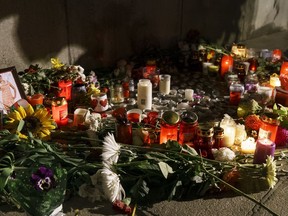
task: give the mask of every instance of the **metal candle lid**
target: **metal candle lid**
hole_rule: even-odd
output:
[[[164,122],[168,124],[173,125],[178,123],[180,119],[179,114],[174,111],[166,111],[162,114],[162,118]]]

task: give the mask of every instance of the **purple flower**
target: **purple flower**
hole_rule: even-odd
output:
[[[32,174],[31,179],[35,189],[41,191],[48,191],[56,186],[56,183],[53,172],[52,170],[43,166],[41,166],[36,172]]]

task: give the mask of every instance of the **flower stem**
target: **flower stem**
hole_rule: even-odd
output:
[[[273,211],[260,202],[258,201],[254,198],[245,193],[233,186],[221,179],[217,176],[207,171],[205,167],[203,167],[204,170],[207,174],[216,179],[233,190],[235,192],[239,194],[252,201],[266,210],[273,215],[278,216],[278,214],[277,214]]]

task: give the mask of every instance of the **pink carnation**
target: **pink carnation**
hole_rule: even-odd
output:
[[[280,126],[278,128],[275,142],[276,146],[284,146],[288,145],[288,129],[284,128]]]

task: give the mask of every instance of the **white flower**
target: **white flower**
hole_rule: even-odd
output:
[[[266,160],[266,164],[264,165],[267,173],[266,172],[266,177],[269,187],[272,188],[275,186],[278,179],[276,177],[276,163],[273,159],[273,157],[269,155]]]
[[[117,174],[113,172],[109,166],[109,165],[104,163],[104,168],[99,170],[98,172],[100,172],[102,177],[102,185],[104,192],[105,197],[111,201],[112,202],[114,202],[116,200],[121,200],[125,198],[125,192],[120,182],[120,180]]]
[[[234,159],[236,156],[234,152],[230,149],[226,147],[223,147],[219,149],[212,149],[213,157],[214,155],[215,160],[220,161],[230,161],[234,160]]]
[[[103,150],[101,155],[104,163],[112,164],[117,163],[119,157],[120,151],[121,146],[116,142],[113,134],[108,133],[108,134],[104,139],[103,146]]]

